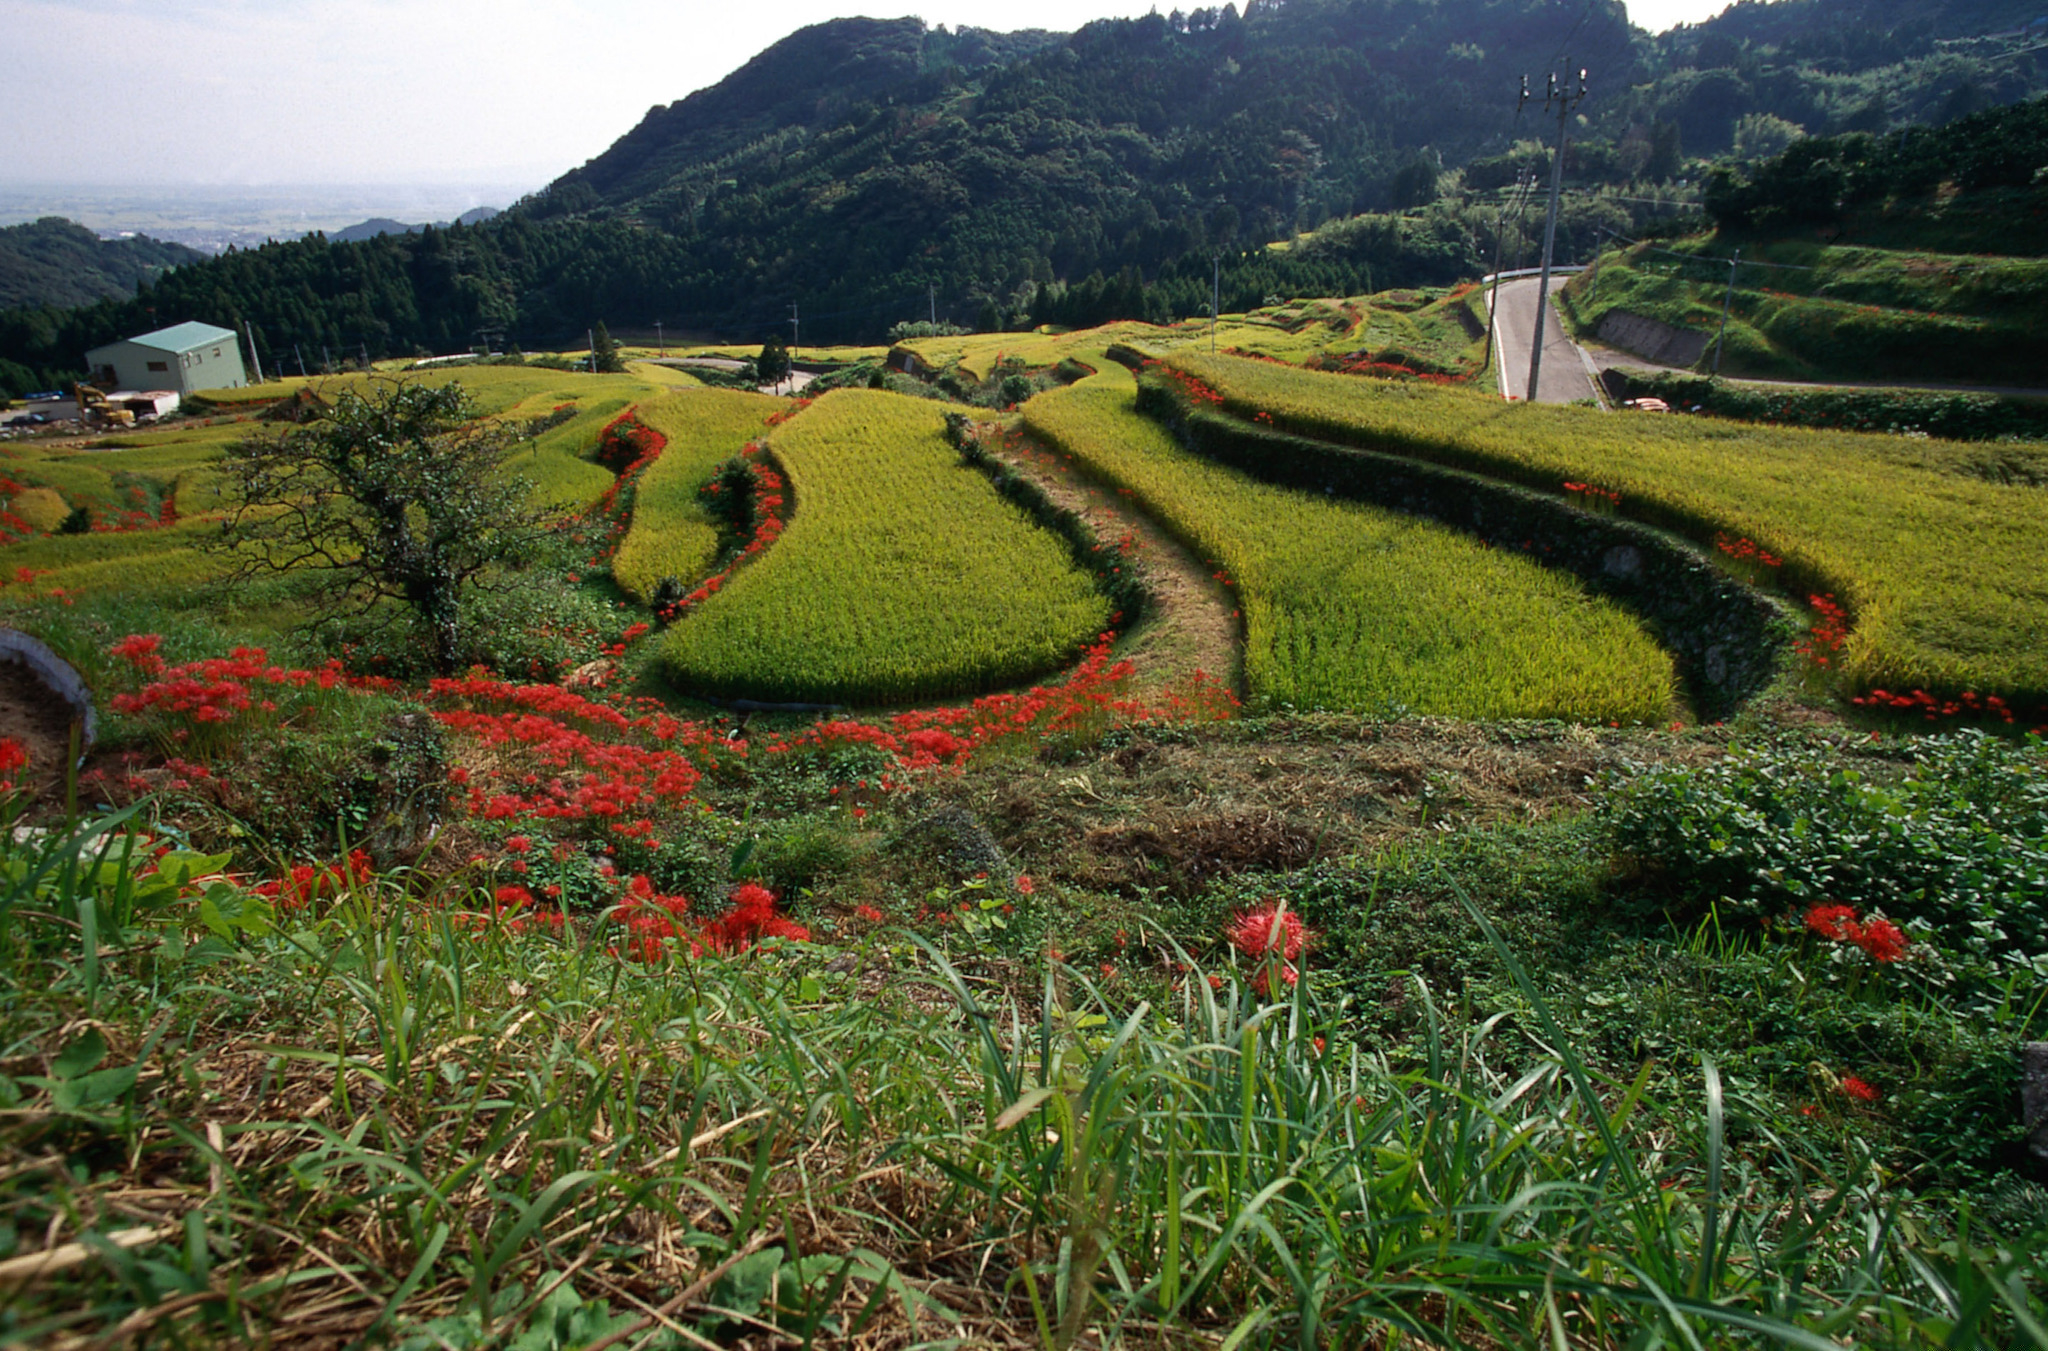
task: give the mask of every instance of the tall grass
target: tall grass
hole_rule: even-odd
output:
[[[1345,1042],[1343,1009],[1321,1002],[1312,971],[1283,1003],[1255,999],[1238,972],[1181,953],[1163,1004],[1115,1005],[1072,969],[1050,967],[1029,997],[969,974],[981,954],[892,940],[837,962],[809,946],[648,968],[615,959],[601,917],[573,916],[564,939],[478,921],[466,887],[393,873],[348,884],[306,908],[274,910],[219,871],[227,860],[175,852],[152,864],[129,816],[100,817],[37,839],[0,834],[0,986],[17,1109],[0,1118],[11,1296],[0,1316],[14,1341],[108,1333],[190,1344],[397,1337],[412,1345],[572,1344],[678,1326],[687,1340],[750,1329],[819,1344],[865,1332],[1072,1345],[1201,1337],[1238,1345],[1640,1346],[1959,1347],[2044,1343],[2037,1253],[1980,1244],[1892,1196],[1868,1159],[1816,1160],[1703,1063],[1690,1099],[1653,1101],[1649,1081],[1601,1082],[1562,1039],[1540,992],[1494,936],[1522,991],[1522,1006],[1471,1019],[1416,987],[1428,1028],[1412,1064]]]

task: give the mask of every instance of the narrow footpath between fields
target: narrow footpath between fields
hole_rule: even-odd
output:
[[[1243,695],[1241,629],[1237,597],[1214,577],[1214,572],[1135,507],[1127,494],[1104,486],[1081,472],[1066,456],[1033,439],[1012,421],[1013,436],[991,436],[986,443],[995,457],[1040,488],[1054,504],[1082,516],[1105,550],[1122,548],[1129,566],[1138,567],[1154,608],[1126,633],[1117,654],[1136,663],[1138,687],[1149,690],[1184,684],[1199,670]]]

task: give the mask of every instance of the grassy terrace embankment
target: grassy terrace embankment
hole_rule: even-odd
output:
[[[1464,391],[1360,381],[1262,362],[1181,351],[1165,360],[1221,393],[1227,411],[1249,417],[1265,412],[1282,429],[1456,466],[1551,490],[1575,480],[1620,493],[1620,512],[1711,542],[1718,533],[1747,539],[1783,560],[1782,574],[1797,593],[1832,593],[1849,611],[1854,627],[1833,660],[1850,688],[1970,690],[2032,705],[2048,702],[2048,531],[2042,531],[2042,492],[1896,462],[1884,439],[1798,429],[1739,427],[1681,418],[1613,417],[1591,409],[1512,406]],[[1951,457],[1958,466],[1975,461],[1979,449],[1959,444]],[[1938,447],[1915,449],[1929,464],[1948,462]]]
[[[1073,564],[1061,542],[1008,503],[945,440],[941,405],[880,392],[849,389],[828,394],[773,434],[769,448],[788,474],[795,510],[780,540],[669,634],[661,654],[665,669],[685,690],[769,700],[880,703],[983,691],[1046,674],[1072,659],[1110,621],[1110,603]]]
[[[1726,375],[1812,379],[1953,381],[2039,387],[2048,377],[2048,259],[1929,253],[1714,235],[1664,243],[1645,243],[1605,256],[1597,269],[1576,275],[1561,291],[1563,306],[1582,330],[1591,334],[1610,310],[1621,309],[1713,336],[1719,328],[1724,300],[1730,301],[1721,370]],[[1731,297],[1729,257],[1741,248]]]
[[[1657,721],[1670,714],[1674,681],[1671,663],[1636,620],[1611,603],[1589,597],[1572,581],[1518,557],[1490,550],[1440,526],[1375,508],[1271,486],[1191,455],[1133,407],[1135,387],[1129,372],[1106,362],[1101,373],[1068,389],[1041,394],[1024,409],[1033,433],[1067,451],[1094,476],[1131,492],[1190,547],[1224,567],[1242,595],[1246,636],[1245,671],[1250,693],[1277,704],[1382,711],[1398,708],[1463,717],[1554,717],[1596,721]]]

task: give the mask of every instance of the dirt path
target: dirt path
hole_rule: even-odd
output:
[[[1236,599],[1216,581],[1208,568],[1131,504],[1128,496],[1086,477],[1065,455],[1040,443],[1013,423],[1007,435],[988,438],[991,452],[1038,487],[1057,505],[1081,516],[1105,548],[1121,548],[1129,566],[1136,566],[1154,603],[1150,612],[1126,633],[1118,653],[1136,663],[1139,685],[1148,690],[1186,684],[1199,671],[1243,694],[1242,651]]]

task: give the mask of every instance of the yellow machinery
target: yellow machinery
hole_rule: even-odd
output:
[[[128,427],[135,425],[135,414],[128,409],[111,404],[104,392],[93,386],[74,382],[73,392],[78,404],[80,422],[95,422],[110,426]]]

